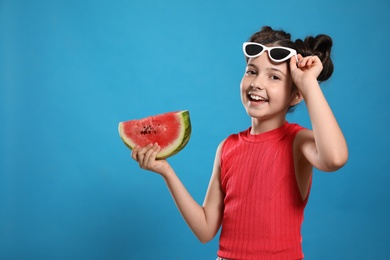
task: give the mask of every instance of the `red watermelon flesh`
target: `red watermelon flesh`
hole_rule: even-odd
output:
[[[165,113],[148,117],[142,119],[120,122],[118,127],[120,136],[124,143],[131,149],[137,146],[143,147],[149,144],[157,142],[161,149],[157,157],[159,159],[167,158],[177,153],[185,147],[190,138],[191,130],[191,126],[189,113],[186,109],[182,111]]]

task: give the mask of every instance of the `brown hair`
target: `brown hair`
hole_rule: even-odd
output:
[[[295,42],[291,40],[291,35],[283,30],[275,30],[268,26],[263,26],[260,30],[252,35],[249,40],[251,42],[255,42],[270,46],[271,45],[275,45],[279,46],[288,47],[296,50],[298,54],[300,54],[305,57],[306,56],[314,55],[318,56],[321,61],[323,65],[323,69],[317,79],[320,81],[324,81],[330,78],[334,70],[334,66],[331,58],[332,38],[329,36],[324,34],[320,34],[314,37],[312,36],[308,36],[303,40],[299,39],[295,40]]]

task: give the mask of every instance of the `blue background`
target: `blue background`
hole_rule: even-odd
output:
[[[347,166],[335,173],[315,172],[313,186],[303,225],[303,248],[307,259],[390,259],[389,238],[390,227],[389,160],[389,50],[390,2],[386,0],[330,1],[221,1],[93,0],[42,1],[0,0],[0,259],[14,260],[37,259],[215,259],[218,246],[218,238],[204,245],[197,241],[178,212],[161,177],[139,169],[120,139],[117,130],[118,122],[186,108],[190,111],[193,129],[191,140],[184,150],[169,160],[194,198],[201,204],[207,188],[217,144],[228,135],[248,128],[250,121],[241,104],[239,93],[239,85],[245,66],[240,44],[263,25],[284,29],[292,34],[293,39],[324,33],[333,36],[335,71],[331,79],[323,84],[323,90],[347,138],[351,154]],[[306,110],[303,104],[287,119],[311,127]]]

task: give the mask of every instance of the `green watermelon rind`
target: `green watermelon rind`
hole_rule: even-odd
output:
[[[190,138],[192,129],[190,120],[189,111],[187,110],[182,111],[176,112],[176,116],[178,116],[180,120],[179,119],[181,127],[180,126],[181,131],[178,138],[170,145],[164,148],[157,154],[156,159],[165,159],[174,155],[181,151],[187,144]],[[118,126],[119,133],[121,138],[124,143],[131,151],[136,145],[131,139],[126,137],[126,136],[123,132],[123,127],[124,122],[120,122]]]

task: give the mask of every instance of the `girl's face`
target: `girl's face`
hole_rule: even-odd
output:
[[[258,57],[249,59],[247,65],[246,70],[241,82],[241,99],[248,115],[255,119],[259,119],[261,121],[272,119],[276,119],[276,122],[284,122],[286,113],[291,105],[294,105],[294,101],[297,92],[292,89],[293,84],[287,62],[276,63],[269,59],[268,53],[264,53]]]

